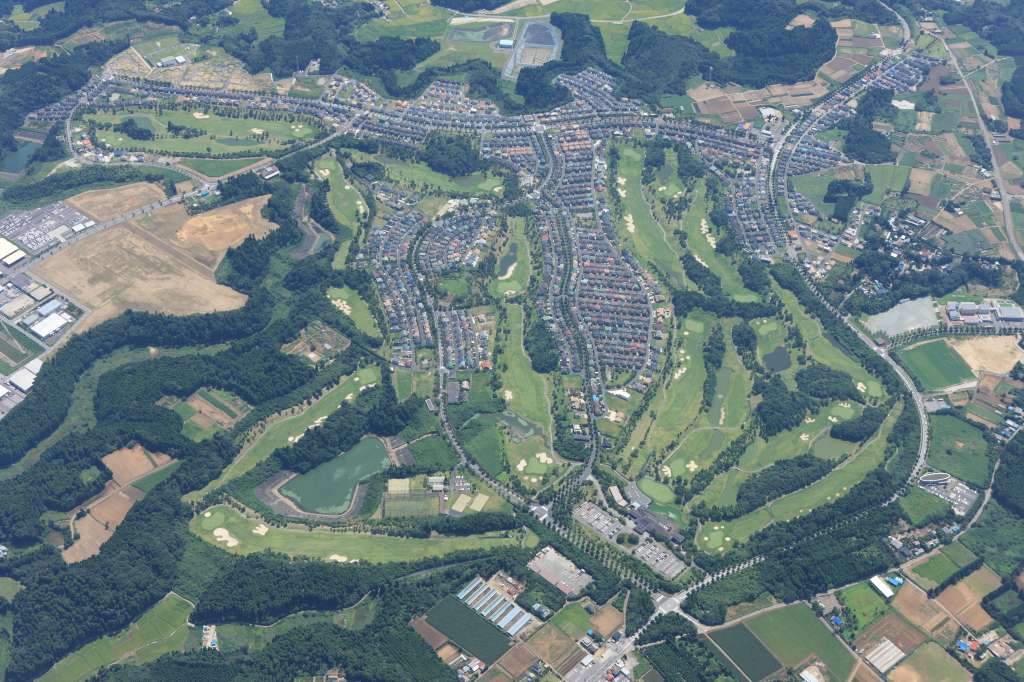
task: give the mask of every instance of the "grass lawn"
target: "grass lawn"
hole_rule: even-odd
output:
[[[647,437],[647,444],[651,449],[658,450],[665,447],[693,422],[698,413],[702,397],[702,388],[706,373],[703,358],[702,342],[710,330],[709,325],[702,325],[702,332],[685,330],[676,335],[676,349],[672,350],[677,366],[660,391],[660,395],[653,401],[652,406],[658,413],[658,422]],[[693,475],[684,466],[692,459],[685,454],[690,451],[688,447],[684,453],[682,449],[670,465],[674,475]],[[622,411],[611,403],[617,398],[605,395],[610,409]],[[704,317],[709,321],[715,318],[695,311],[693,315],[695,320]],[[629,404],[634,407],[639,402],[638,398]]]
[[[589,621],[590,615],[585,611],[579,602],[574,602],[565,607],[552,617],[551,621],[563,632],[574,639],[578,639],[586,635],[588,630],[593,629],[593,625]]]
[[[962,536],[961,541],[964,547],[983,559],[985,563],[1003,578],[1014,575],[1019,564],[1024,557],[1024,520],[1017,518],[993,499],[989,501],[978,521]]]
[[[887,189],[898,193],[902,191],[909,177],[911,168],[900,166],[865,166],[865,172],[870,173],[874,187],[873,192],[862,199],[867,203],[880,205],[884,198]]]
[[[337,220],[354,231],[363,213],[362,194],[348,183],[337,161],[328,154],[315,161],[315,169],[319,175],[330,183],[330,191],[328,195],[328,202]]]
[[[977,556],[965,547],[958,541],[956,541],[940,549],[941,553],[948,557],[959,568],[965,567],[977,559]]]
[[[695,256],[700,258],[721,280],[724,291],[737,301],[750,302],[759,300],[758,295],[745,288],[737,271],[728,258],[716,253],[707,238],[701,231],[702,221],[712,230],[711,236],[714,236],[714,227],[707,215],[711,207],[707,200],[704,180],[697,182],[697,194],[690,209],[683,218],[683,227],[687,234],[687,244]]]
[[[946,415],[931,415],[932,435],[928,458],[928,464],[976,487],[984,488],[988,485],[990,461],[988,453],[990,448],[980,431],[957,417]]]
[[[509,51],[496,52],[489,43],[481,42],[443,40],[439,51],[435,53],[422,62],[416,65],[416,70],[421,71],[434,67],[447,67],[474,59],[481,59],[500,71],[504,66],[509,57]]]
[[[889,679],[908,680],[925,680],[929,682],[968,682],[972,679],[972,675],[938,644],[934,642],[926,642],[900,663],[889,675]]]
[[[74,682],[87,676],[103,666],[112,664],[128,652],[139,649],[128,661],[145,662],[172,651],[180,651],[187,631],[185,623],[193,608],[188,602],[171,593],[143,615],[124,631],[89,643],[60,661],[40,679],[46,682]]]
[[[424,399],[432,396],[434,392],[434,377],[433,373],[415,372],[395,367],[393,377],[398,398],[400,402],[415,394]]]
[[[146,141],[136,141],[112,130],[101,130],[96,133],[99,142],[113,148],[137,147],[159,151],[173,152],[222,153],[228,152],[274,150],[284,148],[286,141],[312,141],[316,134],[318,122],[307,116],[296,116],[296,123],[289,123],[287,118],[283,120],[266,120],[230,118],[211,113],[205,118],[197,118],[194,114],[203,112],[163,110],[159,117],[151,110],[140,110],[133,114],[122,111],[112,114],[89,114],[87,120],[117,124],[127,119],[134,119],[139,126],[150,129],[158,135],[166,135],[169,121],[181,126],[203,129],[207,134],[188,139],[171,137]],[[265,140],[245,139],[254,135],[253,128],[264,131],[271,136]]]
[[[359,330],[371,336],[380,338],[381,334],[367,305],[355,291],[346,285],[341,288],[329,288],[327,294],[332,301],[345,301],[352,311],[348,314]]]
[[[239,0],[230,7],[233,17],[239,20],[241,26],[255,29],[260,39],[264,39],[272,35],[283,35],[285,21],[283,17],[279,18],[272,17],[259,0]]]
[[[910,523],[915,526],[923,522],[934,514],[940,513],[949,508],[949,503],[934,495],[915,486],[910,488],[907,494],[900,498],[899,504],[909,518]]]
[[[436,187],[445,192],[464,194],[475,194],[482,197],[493,198],[500,198],[500,192],[494,192],[495,188],[501,187],[501,178],[479,175],[470,176],[454,180],[430,169],[425,163],[409,163],[381,155],[373,156],[359,151],[351,151],[353,161],[373,161],[384,164],[390,173],[405,180]]]
[[[231,159],[213,159],[185,158],[180,161],[180,165],[190,168],[208,177],[217,178],[239,170],[262,160],[265,157],[252,157],[254,158]]]
[[[294,556],[300,555],[327,559],[334,554],[363,562],[375,562],[410,561],[430,556],[440,556],[457,550],[468,549],[492,548],[517,544],[514,539],[508,538],[474,536],[470,537],[423,539],[401,538],[378,535],[283,529],[274,528],[261,535],[252,532],[261,524],[256,520],[245,518],[233,508],[219,506],[212,509],[210,517],[196,516],[190,523],[190,530],[210,543],[223,547],[226,542],[216,542],[213,533],[215,528],[224,528],[239,544],[228,548],[229,553],[248,554],[268,549]]]
[[[802,603],[766,613],[747,621],[747,625],[777,658],[786,666],[795,666],[812,654],[816,654],[835,676],[842,681],[848,678],[856,661],[839,640],[834,637],[807,605]]]
[[[187,494],[184,499],[188,501],[201,499],[207,492],[245,473],[272,454],[277,448],[289,445],[288,438],[303,434],[307,428],[320,417],[329,415],[335,411],[349,394],[356,395],[359,391],[359,385],[380,382],[380,369],[375,365],[369,365],[358,370],[304,412],[298,415],[286,418],[273,424],[247,449],[241,454],[234,464],[229,466],[223,475],[199,491]]]
[[[664,504],[670,504],[675,500],[675,495],[672,488],[664,484],[660,483],[649,477],[645,477],[639,480],[638,486],[642,492],[650,497],[656,502]]]
[[[511,392],[511,397],[505,396],[509,407],[526,419],[540,425],[547,430],[550,420],[550,412],[546,398],[547,386],[544,378],[533,371],[530,360],[521,347],[524,330],[523,309],[520,305],[509,305],[507,311],[511,334],[502,357],[509,367],[502,377],[505,391]]]
[[[856,615],[858,627],[856,632],[858,636],[872,624],[889,611],[889,605],[868,582],[863,582],[843,590],[840,594],[846,607]]]
[[[0,598],[3,598],[10,602],[16,594],[24,587],[20,582],[8,577],[0,577]]]
[[[861,481],[865,475],[882,461],[886,444],[886,440],[902,408],[897,407],[880,428],[873,441],[853,458],[847,461],[842,467],[835,469],[821,481],[772,503],[772,511],[777,521],[787,520],[809,512],[820,505],[829,503],[840,496],[847,494],[848,490]]]
[[[930,589],[940,584],[945,580],[957,572],[959,569],[950,559],[940,552],[932,557],[926,562],[915,567],[907,572],[912,575],[923,579],[918,581],[923,589]]]
[[[625,183],[618,183],[615,178],[609,178],[610,191],[625,191],[625,196],[621,199],[624,219],[616,222],[616,232],[624,242],[632,247],[633,252],[646,262],[656,264],[660,269],[669,271],[675,280],[683,281],[684,274],[682,266],[678,259],[682,252],[671,227],[663,227],[654,217],[642,191],[641,176],[643,165],[643,151],[624,145],[620,147],[621,154],[618,168],[619,176],[625,179]],[[628,229],[632,223],[634,230]]]
[[[880,398],[883,394],[881,384],[861,366],[833,345],[829,340],[822,336],[808,340],[808,346],[813,357],[818,361],[833,369],[844,371],[850,374],[855,385],[859,382],[865,384],[867,395]]]
[[[900,355],[909,368],[928,389],[933,390],[957,384],[974,378],[974,373],[963,359],[943,339],[939,339],[900,351]]]

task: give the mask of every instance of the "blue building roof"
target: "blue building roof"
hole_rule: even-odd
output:
[[[831,619],[832,623],[838,626],[842,626],[843,622],[841,618],[837,616],[833,616]]]
[[[887,577],[887,580],[890,584],[898,586],[903,584],[903,579],[896,577]]]
[[[961,640],[957,642],[957,647],[960,651],[965,652],[969,650],[969,644]]]

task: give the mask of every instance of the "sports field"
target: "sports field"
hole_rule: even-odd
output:
[[[404,538],[365,534],[316,531],[309,532],[304,525],[299,529],[270,528],[264,532],[265,525],[254,519],[248,519],[232,508],[220,506],[209,509],[210,516],[200,515],[190,521],[190,530],[212,544],[226,548],[230,552],[244,555],[269,549],[293,556],[307,556],[330,560],[386,562],[395,561],[410,561],[430,556],[439,556],[461,549],[482,549],[516,545],[516,540],[508,538],[471,536],[467,537],[427,539]]]
[[[479,658],[489,666],[509,650],[510,639],[503,633],[453,595],[448,595],[427,612],[425,619],[430,625],[444,634],[462,648]]]
[[[856,662],[855,658],[830,632],[806,604],[802,603],[760,615],[747,622],[750,629],[785,666],[794,667],[812,654],[816,654],[835,676],[841,680],[847,679]]]
[[[753,682],[757,682],[783,667],[776,658],[757,638],[747,626],[742,623],[732,627],[710,633],[711,638]]]
[[[589,621],[590,615],[585,611],[580,603],[573,603],[568,605],[558,612],[551,620],[559,629],[567,635],[575,639],[578,639],[586,635],[587,631],[594,627]]]
[[[901,358],[927,389],[934,390],[961,383],[972,379],[976,376],[965,361],[942,339],[939,339],[899,351]]]
[[[172,651],[181,651],[188,630],[185,623],[193,607],[175,594],[171,593],[143,615],[125,631],[90,643],[60,661],[46,674],[40,678],[41,682],[75,682],[93,673],[101,667],[113,663],[129,653],[134,652],[127,661],[139,663],[147,662]]]

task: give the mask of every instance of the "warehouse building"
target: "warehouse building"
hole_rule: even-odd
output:
[[[875,648],[865,656],[865,660],[874,667],[881,673],[884,673],[891,668],[903,658],[907,655],[888,639],[883,637]]]
[[[894,592],[890,588],[879,576],[875,576],[870,579],[871,584],[884,598],[888,599],[894,596]]]

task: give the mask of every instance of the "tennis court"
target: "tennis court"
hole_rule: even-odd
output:
[[[394,494],[389,492],[384,495],[382,512],[384,517],[418,516],[438,515],[440,510],[440,494],[431,492],[427,493]]]

